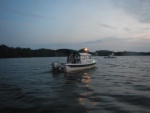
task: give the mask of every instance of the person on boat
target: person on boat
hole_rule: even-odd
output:
[[[72,61],[73,54],[70,54],[67,58],[67,63],[71,63]]]
[[[79,63],[80,61],[80,57],[79,53],[71,53],[71,54],[67,56],[67,63]]]
[[[77,55],[73,54],[72,59],[72,63],[76,63],[76,56]]]
[[[80,58],[79,53],[77,56],[76,63],[79,63],[80,62]]]

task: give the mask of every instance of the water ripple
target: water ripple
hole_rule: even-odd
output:
[[[30,58],[0,59],[0,113],[59,113],[57,112],[66,113],[121,113],[150,113],[150,81],[150,64],[150,57],[147,56],[143,57],[125,56],[123,57],[118,57],[115,59],[105,59],[102,57],[98,57],[98,63],[96,64],[96,68],[89,70],[85,70],[68,74],[62,73],[51,73],[51,64],[56,58]],[[61,61],[65,62],[66,58],[62,58],[58,58],[62,60]]]

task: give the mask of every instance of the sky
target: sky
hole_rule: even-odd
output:
[[[150,0],[0,0],[0,44],[4,44],[10,47],[22,47],[34,49],[45,48],[50,49],[54,49],[65,48],[78,50],[82,48],[87,47],[91,51],[101,50],[122,51],[150,52]]]

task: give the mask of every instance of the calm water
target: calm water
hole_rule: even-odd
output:
[[[150,56],[125,56],[121,57],[117,57],[116,59],[106,59],[102,57],[98,57],[98,62],[95,68],[90,70],[86,70],[79,72],[69,74],[61,73],[57,73],[53,74],[50,70],[52,61],[59,60],[65,62],[66,58],[22,58],[4,59],[0,59],[0,113],[150,113]],[[87,80],[83,75],[88,74],[89,78]]]

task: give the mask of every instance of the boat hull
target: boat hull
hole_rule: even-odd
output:
[[[68,73],[69,72],[81,70],[93,68],[94,67],[96,63],[92,63],[88,64],[65,64],[65,70],[64,71]]]

